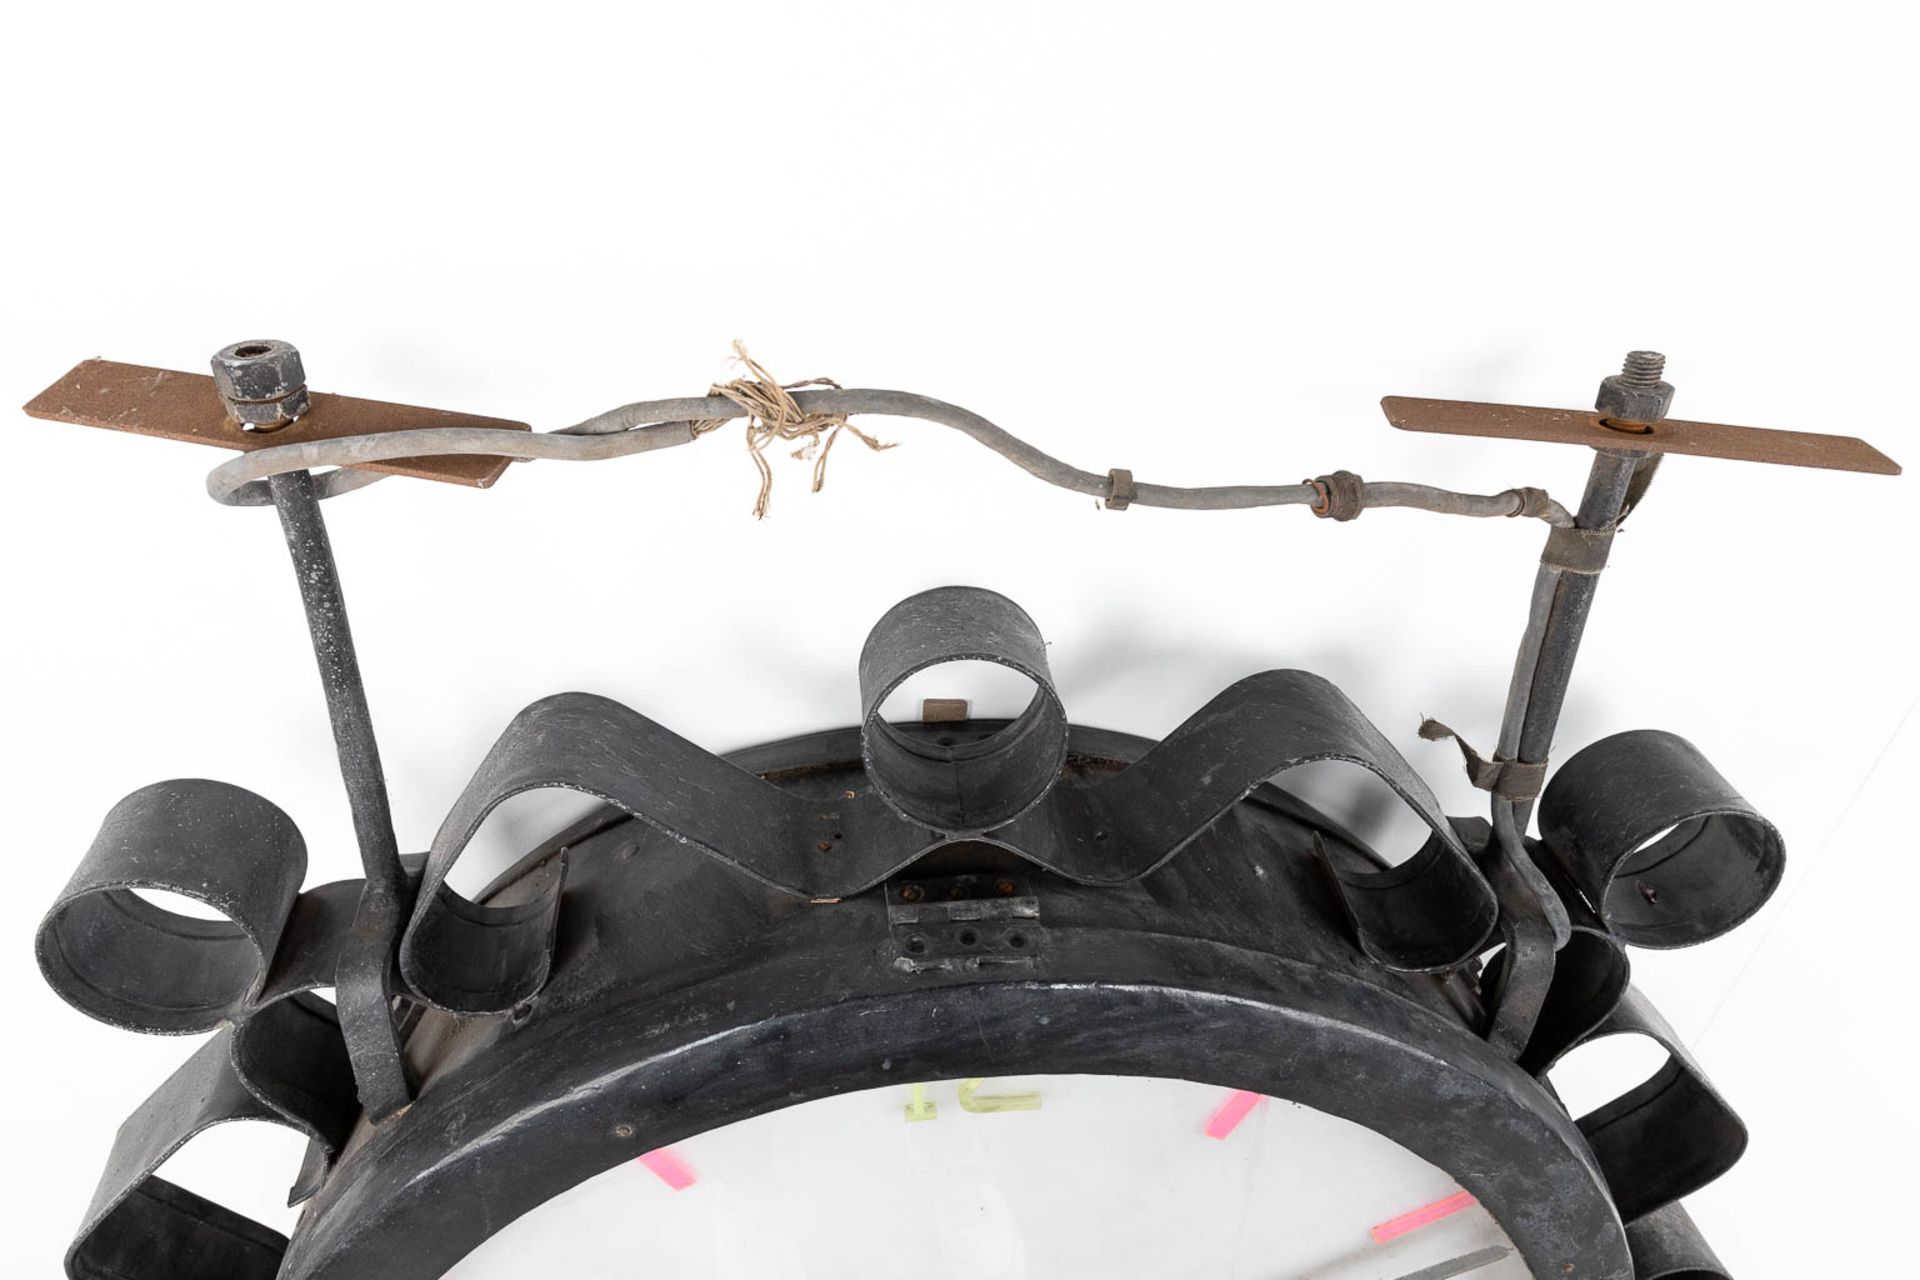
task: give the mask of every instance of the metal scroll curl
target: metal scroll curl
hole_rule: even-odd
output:
[[[304,843],[290,818],[266,800],[235,786],[203,780],[175,780],[140,789],[116,806],[41,927],[35,945],[43,972],[54,990],[79,1010],[117,1026],[161,1035],[218,1031],[125,1125],[70,1264],[75,1275],[112,1274],[122,1255],[221,1259],[237,1275],[250,1275],[285,1243],[272,1233],[151,1174],[173,1150],[209,1124],[235,1119],[265,1120],[292,1128],[309,1138],[311,1154],[289,1198],[295,1204],[309,1196],[360,1112],[351,1066],[333,1007],[310,993],[335,983],[335,967],[359,898],[360,882],[345,881],[298,893],[306,862]],[[185,916],[155,904],[138,891],[179,894],[222,912],[222,921]]]
[[[1754,914],[1779,886],[1786,857],[1779,832],[1747,802],[1691,743],[1669,732],[1641,730],[1610,736],[1577,752],[1558,770],[1542,795],[1538,820],[1545,844],[1612,933],[1630,945],[1651,948],[1684,948],[1722,935]]]
[[[173,780],[139,789],[114,806],[75,873],[38,929],[36,955],[48,983],[75,1007],[111,1025],[156,1034],[188,1034],[207,1030],[246,1010],[262,988],[306,871],[306,846],[291,819],[274,805],[242,788],[207,780]],[[216,909],[225,919],[208,921],[171,912],[141,896],[139,891],[172,893]]]
[[[1520,1066],[1541,1078],[1578,1047],[1614,1035],[1638,1035],[1654,1040],[1668,1055],[1659,1071],[1575,1122],[1592,1149],[1632,1241],[1638,1267],[1644,1257],[1661,1259],[1658,1270],[1639,1270],[1641,1276],[1720,1276],[1709,1260],[1684,1265],[1676,1259],[1712,1257],[1676,1202],[1730,1170],[1744,1152],[1748,1131],[1664,1018],[1632,984],[1626,942],[1600,920],[1547,849],[1536,843],[1529,850],[1569,913],[1572,937],[1545,972],[1547,983],[1530,1037],[1516,1057]],[[1482,990],[1501,991],[1511,980],[1510,948],[1494,955],[1482,977]]]
[[[1667,1051],[1668,1060],[1652,1077],[1576,1121],[1605,1177],[1622,1221],[1630,1224],[1669,1206],[1716,1179],[1735,1165],[1747,1146],[1747,1128],[1709,1081],[1665,1018],[1631,985],[1610,1014],[1582,1043],[1624,1033],[1649,1037]]]
[[[231,1277],[235,1280],[268,1280],[276,1274],[288,1243],[284,1236],[154,1174],[174,1152],[203,1130],[226,1121],[249,1120],[286,1124],[285,1118],[261,1101],[243,1082],[232,1061],[232,1030],[222,1029],[181,1066],[121,1127],[106,1168],[66,1262],[68,1275],[83,1280],[142,1275]]]
[[[447,887],[451,867],[492,810],[514,794],[546,787],[588,793],[776,888],[814,899],[860,893],[940,845],[963,839],[989,840],[1082,884],[1118,884],[1141,877],[1172,857],[1255,787],[1298,765],[1324,760],[1349,761],[1381,777],[1435,834],[1409,862],[1387,870],[1340,869],[1337,879],[1365,950],[1390,968],[1430,971],[1463,964],[1491,932],[1497,913],[1494,894],[1420,777],[1339,689],[1309,672],[1271,671],[1240,681],[1219,695],[1132,765],[1114,773],[1064,775],[1066,724],[1037,626],[1013,601],[978,588],[944,587],[909,598],[882,617],[861,653],[863,755],[870,785],[827,803],[788,791],[713,755],[635,711],[594,695],[568,692],[534,703],[511,722],[452,808],[435,839],[399,953],[400,971],[420,999],[458,1014],[500,1013],[538,993],[547,978],[564,871],[557,866],[510,901],[470,902]],[[908,734],[879,714],[887,695],[914,672],[965,659],[1001,663],[1033,680],[1035,694],[1025,713],[990,734]]]
[[[1570,899],[1574,935],[1554,964],[1532,1036],[1517,1058],[1522,1067],[1543,1078],[1561,1059],[1580,1046],[1614,1035],[1640,1035],[1654,1040],[1668,1055],[1654,1075],[1576,1121],[1596,1158],[1633,1245],[1639,1276],[1710,1277],[1722,1274],[1677,1201],[1720,1177],[1737,1163],[1747,1144],[1747,1130],[1663,1017],[1630,982],[1626,950],[1579,901]],[[1509,981],[1509,952],[1504,950],[1492,959],[1482,979],[1483,989],[1498,990]]]
[[[1528,844],[1529,853],[1569,916],[1571,937],[1550,967],[1535,966],[1548,979],[1530,1036],[1516,1057],[1522,1068],[1543,1076],[1576,1047],[1625,1033],[1651,1038],[1667,1052],[1665,1064],[1650,1077],[1576,1122],[1597,1157],[1631,1241],[1640,1277],[1709,1277],[1725,1275],[1677,1202],[1732,1168],[1745,1149],[1748,1131],[1662,1016],[1631,983],[1627,946],[1678,947],[1714,938],[1752,915],[1776,886],[1785,860],[1779,835],[1691,745],[1669,733],[1641,731],[1606,738],[1572,757],[1550,782],[1541,804],[1542,841]],[[1482,979],[1483,990],[1500,992],[1512,981],[1510,947],[1494,957]]]
[[[1041,802],[1057,782],[1068,755],[1068,721],[1048,670],[1044,641],[1036,624],[1019,606],[1002,595],[977,588],[946,587],[920,593],[896,604],[873,626],[859,659],[863,763],[876,791],[903,820],[941,832],[991,831],[1014,820]],[[965,746],[909,736],[881,716],[886,698],[911,676],[936,666],[963,661],[983,661],[1005,666],[1027,677],[1036,687],[1030,703],[1018,717],[984,741]]]
[[[309,1152],[288,1201],[296,1205],[312,1195],[358,1114],[351,1072],[337,1025],[324,1001],[293,994],[262,1005],[248,1017],[219,1029],[123,1123],[95,1194],[66,1259],[68,1275],[84,1280],[137,1275],[233,1277],[237,1280],[264,1280],[277,1274],[288,1241],[283,1235],[156,1175],[168,1158],[206,1128],[232,1121],[264,1122],[291,1128],[309,1139]]]
[[[501,1013],[538,993],[547,979],[566,869],[564,854],[480,905],[447,886],[449,869],[495,805],[524,790],[559,786],[592,794],[772,886],[808,897],[843,897],[869,888],[940,845],[967,838],[999,844],[1070,880],[1122,884],[1160,867],[1268,778],[1314,760],[1345,760],[1380,776],[1434,833],[1412,860],[1383,871],[1342,863],[1334,872],[1364,950],[1394,969],[1445,969],[1466,961],[1495,926],[1495,896],[1422,780],[1338,688],[1304,671],[1270,671],[1235,683],[1132,764],[1115,771],[1066,770],[1067,725],[1038,630],[1019,606],[989,591],[945,587],[904,601],[876,625],[860,660],[866,783],[829,801],[774,785],[607,699],[571,692],[536,702],[513,720],[448,814],[425,861],[390,904],[391,930],[367,906],[368,883],[348,880],[300,892],[307,851],[293,820],[260,796],[225,783],[180,779],[140,789],[116,806],[42,925],[35,945],[48,983],[79,1010],[116,1025],[157,1034],[215,1033],[126,1124],[68,1263],[70,1274],[274,1274],[286,1242],[277,1234],[154,1175],[171,1153],[205,1127],[230,1120],[266,1120],[306,1134],[310,1150],[289,1202],[310,1196],[356,1124],[391,1113],[391,1099],[357,1075],[339,1013],[315,991],[335,986],[346,1009],[353,973],[387,973],[384,955],[396,960],[406,996],[462,1013]],[[1000,662],[1034,681],[1033,703],[1011,723],[945,732],[889,724],[880,713],[887,696],[914,672],[963,659]],[[185,916],[156,905],[142,891],[180,894],[218,910],[220,921]],[[383,979],[363,1002],[386,1025],[391,1011]]]
[[[1518,1063],[1541,1078],[1578,1046],[1621,1034],[1644,1036],[1668,1052],[1661,1070],[1574,1122],[1587,1139],[1628,1232],[1638,1276],[1725,1276],[1678,1202],[1735,1166],[1747,1146],[1747,1130],[1661,1014],[1630,981],[1627,944],[1643,944],[1644,932],[1598,914],[1589,902],[1608,902],[1603,889],[1622,860],[1644,864],[1643,876],[1691,851],[1706,864],[1752,865],[1766,853],[1778,874],[1778,837],[1689,746],[1666,733],[1622,733],[1595,756],[1575,755],[1548,788],[1562,787],[1553,819],[1542,809],[1542,827],[1560,846],[1538,841],[1528,849],[1572,918],[1572,937],[1555,964],[1538,1023]],[[1687,912],[1687,896],[1676,896],[1659,937],[1705,934],[1739,896],[1724,894],[1705,899],[1706,912]],[[1740,819],[1741,843],[1724,831],[1704,844],[1692,844],[1709,815]],[[1656,786],[1624,765],[1617,752],[1635,749],[1662,774]],[[1589,860],[1567,857],[1569,831],[1576,831]],[[1498,983],[1505,955],[1488,967],[1488,978]],[[1691,866],[1682,877],[1658,881],[1670,886],[1700,872]],[[1587,823],[1569,828],[1569,813]]]

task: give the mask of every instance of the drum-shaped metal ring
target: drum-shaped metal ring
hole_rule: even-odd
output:
[[[112,1025],[159,1034],[194,1034],[244,1011],[260,990],[306,869],[304,841],[291,819],[272,803],[239,787],[207,780],[174,780],[141,788],[115,806],[62,894],[42,923],[35,942],[39,963],[50,985],[73,1006]],[[222,921],[186,916],[155,905],[134,890],[162,891],[191,899],[221,912]]]
[[[863,714],[862,752],[872,783],[902,817],[945,834],[981,833],[1006,824],[1038,803],[1054,785],[1067,758],[1067,719],[1048,672],[1044,641],[1032,619],[1007,597],[976,587],[942,587],[912,596],[890,609],[870,632],[859,661]],[[905,735],[880,716],[885,699],[910,676],[932,667],[963,661],[989,661],[1019,672],[1033,682],[1036,690],[1027,708],[1005,727],[983,739],[956,734],[928,738]]]
[[[1589,901],[1597,906],[1607,926],[1626,943],[1646,948],[1676,948],[1703,942],[1729,931],[1757,911],[1777,887],[1784,869],[1785,850],[1778,830],[1741,797],[1693,745],[1669,732],[1644,729],[1608,737],[1578,752],[1557,771],[1542,796],[1539,813],[1541,834]]]

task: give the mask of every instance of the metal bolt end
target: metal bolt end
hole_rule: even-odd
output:
[[[272,431],[288,425],[311,408],[302,359],[293,344],[278,340],[256,339],[235,343],[218,351],[210,360],[214,381],[231,418],[245,431]]]
[[[1664,354],[1651,351],[1635,351],[1627,353],[1621,373],[1603,378],[1594,407],[1610,423],[1644,425],[1659,422],[1667,415],[1675,389],[1662,379],[1665,362]]]
[[[1625,356],[1621,377],[1628,385],[1639,387],[1654,387],[1660,382],[1664,371],[1665,357],[1662,353],[1650,351],[1632,351]]]

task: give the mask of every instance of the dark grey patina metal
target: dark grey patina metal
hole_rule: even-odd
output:
[[[1031,620],[1002,596],[969,588],[944,588],[910,600],[883,619],[863,652],[865,786],[813,803],[754,777],[617,703],[590,694],[559,694],[528,707],[504,732],[434,838],[413,915],[399,946],[399,968],[419,998],[452,1012],[499,1013],[534,995],[544,984],[565,869],[520,886],[511,900],[479,905],[459,898],[445,883],[453,864],[493,807],[526,790],[558,786],[594,795],[771,885],[810,899],[856,895],[940,846],[965,838],[995,843],[1072,880],[1113,885],[1136,879],[1176,855],[1239,799],[1267,779],[1314,760],[1346,760],[1379,775],[1436,834],[1408,863],[1390,870],[1335,869],[1367,951],[1392,968],[1439,971],[1466,962],[1495,926],[1495,899],[1425,785],[1374,726],[1330,683],[1304,672],[1278,671],[1247,678],[1223,692],[1140,761],[1124,770],[1088,775],[1062,774],[1066,735]],[[914,670],[969,656],[1003,663],[1036,678],[1035,704],[1018,720],[985,739],[944,733],[915,740],[877,717],[884,694]]]
[[[919,970],[899,965],[901,887],[941,882],[922,875],[836,903],[808,903],[777,893],[632,820],[566,842],[569,886],[550,979],[520,1022],[425,1015],[410,1042],[423,1076],[419,1101],[392,1125],[365,1129],[337,1166],[288,1254],[287,1276],[432,1275],[506,1218],[642,1151],[754,1113],[849,1089],[959,1076],[1063,1072],[1170,1075],[1286,1096],[1374,1126],[1454,1172],[1495,1211],[1539,1272],[1624,1277],[1632,1274],[1603,1180],[1565,1114],[1532,1078],[1486,1045],[1458,1006],[1472,997],[1460,979],[1392,973],[1369,961],[1347,936],[1338,897],[1311,852],[1316,831],[1343,860],[1370,862],[1346,833],[1281,792],[1263,788],[1202,835],[1182,857],[1128,886],[1088,886],[1027,867],[998,847],[967,841],[936,856],[976,867],[983,914],[1001,901],[995,864],[1022,881],[1047,938],[1041,955],[982,928],[971,946],[979,957],[1013,964]],[[739,762],[820,803],[864,785],[857,734],[847,730],[753,753]],[[1141,757],[1151,744],[1076,729],[1069,773],[1104,772]],[[531,859],[497,886],[501,893],[559,855],[556,847]],[[969,725],[976,740],[1003,726]],[[930,737],[945,727],[897,726]]]
[[[42,926],[36,947],[48,982],[85,1013],[141,1031],[217,1033],[124,1126],[67,1266],[74,1277],[404,1277],[436,1275],[510,1220],[601,1169],[702,1130],[839,1091],[960,1076],[1069,1072],[1174,1076],[1286,1097],[1372,1127],[1449,1171],[1496,1216],[1537,1275],[1618,1278],[1724,1276],[1677,1202],[1737,1160],[1746,1132],[1654,1009],[1630,985],[1625,945],[1680,946],[1714,937],[1750,915],[1779,882],[1779,835],[1685,742],[1666,733],[1619,734],[1573,756],[1545,789],[1539,842],[1524,838],[1535,785],[1493,785],[1491,821],[1445,817],[1421,778],[1341,692],[1304,671],[1270,671],[1230,686],[1159,744],[1068,725],[1034,621],[998,594],[954,586],[910,598],[880,620],[861,655],[862,724],[720,759],[621,705],[581,693],[545,698],[519,715],[488,754],[423,858],[401,858],[314,477],[272,470],[259,480],[279,510],[300,583],[367,876],[300,893],[305,845],[283,812],[244,790],[210,781],[161,782],[121,802]],[[1549,536],[1495,754],[1518,780],[1542,773],[1606,545],[1645,490],[1652,462],[1629,448],[1604,448],[1573,523]],[[309,1203],[292,1243],[154,1175],[166,1156],[206,1126],[235,1118],[289,1124],[311,1140],[291,1198]],[[446,874],[489,811],[514,793],[567,787],[608,801],[470,902],[447,887]],[[1405,861],[1385,858],[1269,780],[1320,759],[1353,762],[1384,780],[1431,833]],[[997,661],[1034,681],[1032,705],[1012,722],[890,723],[886,696],[917,671],[956,660]],[[1587,1117],[1571,1118],[1541,1076],[1571,1048],[1613,1034],[1649,1035],[1669,1053],[1660,1072]],[[226,922],[191,921],[148,903],[137,890],[180,892],[222,911]],[[1355,514],[1373,493],[1355,479],[1327,506]],[[1659,372],[1638,352],[1626,370],[1638,392]],[[334,985],[339,1010],[311,994]]]
[[[292,820],[275,805],[237,786],[205,780],[179,780],[146,786],[123,799],[109,813],[89,850],[49,914],[36,942],[40,965],[51,981],[88,1014],[131,1031],[192,1035],[244,1013],[262,990],[306,869],[306,845]],[[141,890],[179,894],[221,912],[220,922],[188,918],[136,896]]]
[[[1689,1214],[1678,1204],[1672,1204],[1633,1223],[1626,1229],[1638,1280],[1730,1280],[1730,1274],[1704,1240]]]
[[[231,417],[247,431],[272,431],[291,423],[311,408],[302,358],[293,345],[276,339],[255,339],[233,344],[218,351],[211,360],[214,381]]]
[[[197,1133],[218,1124],[241,1120],[286,1122],[248,1089],[231,1064],[233,1029],[223,1028],[196,1052],[121,1126],[108,1164],[65,1263],[68,1275],[78,1280],[115,1280],[128,1276],[220,1277],[224,1280],[263,1280],[276,1274],[286,1243],[283,1236],[153,1173]]]
[[[1049,949],[1039,901],[1024,873],[1010,870],[931,877],[899,878],[887,887],[887,913],[894,946],[893,966],[905,972],[918,973],[944,969],[962,971],[1034,969]]]
[[[1747,1130],[1701,1070],[1668,1023],[1637,990],[1630,987],[1609,1015],[1584,1041],[1629,1033],[1652,1039],[1668,1052],[1668,1061],[1649,1079],[1578,1121],[1608,1181],[1618,1212],[1631,1222],[1675,1202],[1713,1181],[1737,1163],[1747,1144]]]
[[[1636,947],[1668,948],[1692,945],[1716,937],[1749,918],[1775,892],[1785,868],[1784,844],[1777,830],[1732,788],[1695,746],[1671,733],[1643,729],[1606,738],[1572,756],[1554,777],[1541,801],[1541,834],[1586,901],[1596,905],[1610,931]]]
[[[1634,351],[1627,354],[1621,372],[1603,379],[1596,400],[1595,408],[1607,421],[1628,426],[1637,426],[1655,423],[1667,417],[1675,389],[1662,379],[1665,362],[1664,354],[1648,351]]]
[[[293,564],[324,694],[365,877],[357,914],[339,960],[337,1002],[362,1101],[371,1115],[381,1119],[405,1106],[411,1097],[394,1020],[393,954],[400,928],[416,889],[401,863],[384,776],[337,571],[312,477],[304,471],[273,476],[269,481]]]
[[[903,820],[948,833],[990,831],[1016,819],[1040,802],[1058,779],[1068,750],[1066,717],[1048,671],[1045,641],[1030,616],[1004,596],[975,589],[949,587],[921,593],[897,604],[876,623],[862,651],[859,664],[865,767],[875,789]],[[1029,707],[995,739],[965,747],[901,733],[881,716],[884,701],[908,678],[932,667],[966,661],[983,661],[1011,668],[1035,684]]]
[[[1494,760],[1544,774],[1578,648],[1611,543],[1622,522],[1645,493],[1659,458],[1622,448],[1597,448],[1585,491],[1572,525],[1551,530],[1538,568],[1528,618],[1514,666]],[[1573,940],[1569,910],[1525,848],[1524,834],[1533,806],[1532,794],[1504,794],[1495,786],[1491,804],[1491,877],[1502,898],[1504,954],[1492,997],[1495,1010],[1490,1038],[1518,1057],[1527,1050],[1553,987],[1557,957]],[[1623,373],[1603,381],[1599,399],[1600,411],[1631,408],[1650,423],[1663,415],[1673,388],[1658,379],[1665,359],[1656,352],[1629,352]]]
[[[538,935],[552,947],[540,981],[506,1017],[480,1019],[428,1011],[411,1022],[405,1051],[419,1096],[386,1124],[354,1120],[344,1043],[319,1006],[293,1005],[330,1039],[334,1069],[324,1091],[302,1089],[309,1048],[284,1037],[244,1070],[236,1045],[276,1004],[232,1013],[234,1025],[128,1125],[72,1261],[75,1276],[105,1275],[87,1260],[125,1256],[156,1233],[178,1254],[207,1232],[244,1242],[227,1270],[192,1274],[390,1277],[435,1275],[510,1218],[621,1159],[716,1125],[828,1093],[898,1081],[1049,1071],[1171,1075],[1288,1097],[1377,1128],[1451,1172],[1495,1213],[1537,1271],[1625,1277],[1632,1274],[1614,1205],[1654,1210],[1726,1162],[1725,1111],[1675,1110],[1663,1076],[1597,1129],[1630,1137],[1611,1158],[1527,1071],[1485,1039],[1484,1013],[1471,971],[1426,975],[1387,968],[1357,943],[1344,884],[1399,872],[1344,830],[1273,786],[1256,787],[1192,836],[1183,853],[1118,884],[1086,884],[1040,867],[1004,842],[962,838],[931,844],[919,866],[967,868],[930,881],[923,872],[828,903],[773,887],[672,832],[610,808],[540,849],[479,898],[480,911],[544,901],[563,876],[567,892]],[[226,1213],[149,1176],[164,1152],[220,1118],[306,1120],[269,1102],[308,1091],[333,1099],[297,1194],[314,1196],[284,1263],[253,1227],[234,1233]],[[858,730],[842,730],[716,762],[808,811],[826,811],[872,788]],[[360,886],[348,882],[294,899],[259,1000],[284,1000],[311,985],[352,935]],[[1058,784],[1071,790],[1142,768],[1162,746],[1076,728]],[[943,913],[935,965],[901,964],[906,889],[967,884],[978,910]],[[1003,737],[1007,723],[892,724],[912,745],[978,748]],[[200,882],[222,884],[258,865],[249,845],[207,844]],[[1682,1183],[1631,1158],[1644,1127],[1693,1172]],[[107,847],[137,861],[145,845],[120,817]],[[1643,1029],[1633,1004],[1597,1033]],[[197,825],[191,808],[168,813],[167,829]],[[223,821],[235,802],[222,793],[205,821]],[[90,856],[84,883],[116,879]],[[1067,808],[1055,816],[1072,830],[1091,810]],[[1483,849],[1487,828],[1466,823],[1466,842]],[[212,1100],[189,1114],[176,1104],[187,1094]],[[43,937],[57,938],[66,908],[57,908]],[[62,994],[85,996],[51,968]]]

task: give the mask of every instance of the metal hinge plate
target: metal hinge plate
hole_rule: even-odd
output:
[[[1040,925],[1040,905],[1024,875],[1005,873],[982,873],[892,882],[886,889],[894,967],[905,972],[979,972],[1000,969],[1032,968],[1047,946],[1046,930]]]

